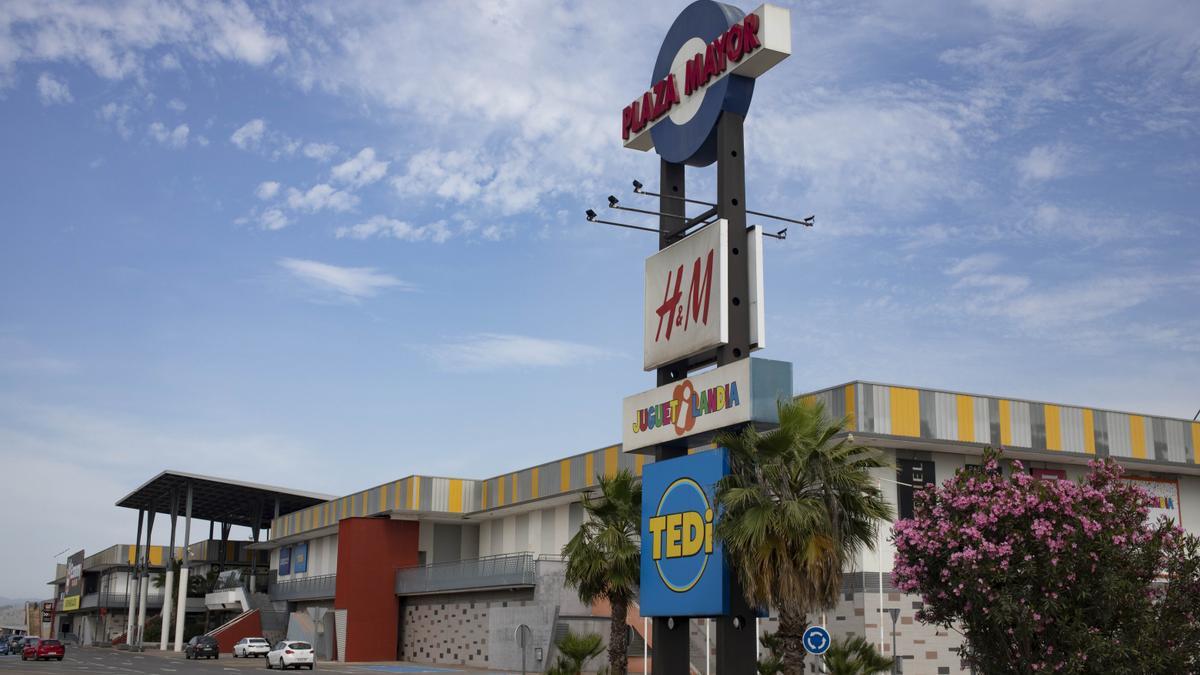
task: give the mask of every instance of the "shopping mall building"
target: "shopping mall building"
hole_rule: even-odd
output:
[[[268,571],[240,600],[231,600],[229,588],[187,607],[198,612],[207,604],[230,612],[234,619],[221,628],[221,643],[230,644],[245,632],[313,641],[323,657],[351,661],[401,660],[514,669],[522,665],[514,631],[520,624],[529,625],[528,664],[542,670],[553,658],[553,639],[568,629],[608,634],[607,607],[582,605],[564,581],[561,549],[585,519],[580,499],[596,486],[596,478],[626,468],[638,475],[651,458],[612,445],[484,479],[410,475],[337,498],[317,499],[310,493],[258,486],[263,495],[299,494],[269,522],[269,535],[259,542],[198,542],[245,567],[254,563],[249,551],[257,550]],[[977,462],[985,446],[1001,447],[1043,478],[1078,478],[1093,457],[1118,457],[1133,479],[1159,498],[1157,513],[1173,516],[1192,532],[1200,532],[1200,424],[1192,421],[1066,405],[862,382],[851,383],[805,395],[823,401],[832,416],[851,415],[854,440],[884,449],[897,468],[879,476],[885,494],[902,516],[911,513],[913,489],[950,477],[957,470]],[[843,600],[825,618],[833,635],[862,634],[892,654],[892,624],[889,617],[881,627],[879,607],[897,608],[896,649],[909,673],[965,673],[958,656],[960,636],[915,622],[920,598],[895,591],[890,582],[892,549],[885,539],[879,551],[866,552],[845,575]],[[125,598],[122,581],[134,554],[130,547],[118,547],[89,558],[99,605],[105,591],[121,597],[112,610],[120,615]],[[80,619],[79,629],[110,636],[123,629],[123,618],[101,622],[95,605],[86,605],[62,620]],[[628,621],[633,635],[631,671],[640,670],[642,653],[653,655],[653,639],[634,606]],[[705,672],[706,621],[692,620],[692,665]],[[136,507],[136,496],[152,491],[166,471],[121,501]],[[221,479],[191,476],[192,481],[208,481],[212,499],[219,499]],[[215,555],[195,549],[192,563],[215,564]],[[760,621],[760,631],[772,630],[772,619]],[[161,548],[152,562],[162,564]]]

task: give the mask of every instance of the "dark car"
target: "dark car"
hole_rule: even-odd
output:
[[[9,642],[6,636],[5,638],[0,638],[0,655],[7,655],[10,653],[9,648]]]
[[[25,642],[22,653],[22,660],[44,660],[55,659],[61,662],[65,655],[65,647],[59,640],[51,639],[28,638]]]
[[[215,638],[206,635],[202,635],[191,638],[186,645],[184,649],[185,659],[194,659],[203,657],[208,658],[219,658],[219,645]]]

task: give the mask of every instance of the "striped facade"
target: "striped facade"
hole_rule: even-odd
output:
[[[1056,404],[860,382],[855,382],[809,394],[805,397],[822,401],[833,416],[848,415],[852,418],[850,428],[857,432],[890,436],[970,443],[1051,453],[1062,452],[1143,460],[1169,464],[1200,464],[1200,422]]]
[[[848,428],[858,433],[941,442],[986,445],[1038,452],[1118,457],[1164,464],[1200,465],[1200,422],[1056,404],[856,381],[804,395],[800,398],[822,401],[833,418],[849,417]],[[640,477],[644,464],[654,460],[646,455],[622,452],[618,444],[483,480],[411,476],[277,518],[271,524],[271,539],[279,539],[335,525],[340,519],[397,512],[463,514],[477,513],[583,490],[594,485],[597,474],[611,476],[624,467]]]

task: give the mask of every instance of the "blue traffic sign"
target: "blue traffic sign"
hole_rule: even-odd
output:
[[[820,655],[826,652],[830,646],[831,640],[829,632],[823,626],[812,626],[805,631],[802,638],[804,648],[811,654]]]

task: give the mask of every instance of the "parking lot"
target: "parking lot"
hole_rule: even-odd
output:
[[[134,653],[114,649],[68,647],[64,661],[23,662],[19,656],[0,656],[0,675],[41,675],[49,673],[109,673],[113,675],[223,675],[227,673],[246,671],[265,672],[265,662],[262,658],[235,659],[226,654],[215,660],[185,660],[182,655],[158,652]],[[340,673],[357,673],[361,675],[379,675],[387,673],[401,673],[410,674],[429,673],[433,674],[499,672],[474,670],[465,668],[424,666],[416,664],[357,664],[317,663],[315,670]]]

